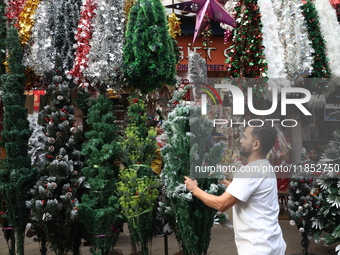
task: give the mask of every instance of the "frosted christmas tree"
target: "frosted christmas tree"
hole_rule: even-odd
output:
[[[52,100],[51,105],[46,106],[40,114],[40,118],[44,123],[44,130],[46,137],[45,165],[39,172],[39,179],[31,190],[32,199],[26,202],[27,207],[32,210],[31,218],[34,223],[33,226],[41,227],[46,235],[46,240],[57,254],[63,254],[69,251],[78,252],[84,230],[78,219],[78,207],[80,196],[90,187],[81,173],[83,164],[80,158],[80,151],[75,149],[76,147],[74,136],[76,130],[74,126],[75,120],[73,113],[74,109],[71,105],[71,93],[68,82],[66,82],[57,70],[52,79],[53,83],[49,87],[48,92]]]
[[[322,161],[328,164],[328,166],[333,166],[333,170],[329,167],[327,173],[325,173],[318,178],[316,182],[317,183],[316,190],[321,203],[321,207],[315,220],[313,223],[313,227],[318,231],[316,235],[316,240],[320,240],[322,231],[327,232],[322,238],[322,240],[325,240],[325,245],[328,245],[340,242],[340,191],[340,185],[339,174],[338,170],[340,162],[339,156],[340,146],[340,131],[334,131],[334,140],[330,141],[323,155],[323,159]],[[337,249],[339,252],[340,246],[338,244]]]

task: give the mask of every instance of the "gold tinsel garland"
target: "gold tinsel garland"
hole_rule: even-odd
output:
[[[170,34],[175,40],[177,35],[181,35],[181,31],[182,33],[180,26],[181,22],[179,20],[181,19],[177,17],[175,13],[171,13],[168,17],[169,31]]]
[[[41,0],[27,0],[27,1],[24,6],[22,11],[19,15],[18,20],[18,31],[20,38],[22,46],[26,45],[30,38],[32,31],[32,30],[34,23],[34,15],[40,1]]]
[[[127,22],[130,11],[130,10],[134,4],[135,2],[135,0],[126,0],[125,3],[124,9],[124,13],[126,17],[125,21],[126,19],[126,23]]]

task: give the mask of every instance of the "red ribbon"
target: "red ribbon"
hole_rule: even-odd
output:
[[[118,229],[116,230],[114,226],[110,226],[110,228],[115,232],[111,234],[94,235],[92,236],[99,237],[112,236],[113,234],[116,238],[117,237],[120,231],[120,229]]]

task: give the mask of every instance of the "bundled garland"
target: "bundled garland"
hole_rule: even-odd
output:
[[[126,43],[124,49],[124,71],[129,84],[131,86],[138,89],[143,93],[149,92],[161,87],[164,83],[171,85],[175,85],[175,72],[176,56],[173,45],[173,40],[170,35],[167,26],[167,22],[164,7],[159,0],[138,0],[133,6],[130,11],[126,34]]]
[[[339,78],[340,76],[340,71],[339,67],[340,63],[340,50],[337,38],[340,38],[340,27],[336,15],[335,11],[329,1],[330,0],[319,0],[315,2],[315,7],[318,14],[320,25],[320,29],[321,33],[324,38],[325,42],[326,55],[329,60],[329,66],[332,76],[332,77]]]
[[[97,3],[96,15],[93,21],[93,31],[92,38],[90,41],[90,49],[88,57],[88,65],[84,72],[85,77],[90,80],[92,84],[97,86],[102,85],[106,88],[107,85],[112,86],[117,85],[115,82],[119,76],[120,67],[123,61],[124,31],[124,23],[125,19],[123,11],[124,1],[118,0],[104,0]]]
[[[88,59],[88,55],[90,51],[90,41],[92,34],[93,18],[95,17],[95,13],[97,5],[93,0],[87,0],[82,7],[82,11],[80,13],[80,18],[76,35],[77,44],[75,60],[74,62],[73,69],[69,73],[74,79],[75,83],[79,84],[81,87],[85,87],[90,86],[88,82],[85,78],[83,74],[84,70],[87,68],[88,64],[87,65]]]
[[[262,78],[267,77],[266,73],[268,68],[263,49],[262,27],[261,16],[257,2],[257,0],[240,0],[235,8],[236,16],[235,18],[239,26],[234,31],[234,43],[229,49],[229,58],[225,62],[229,64],[228,73],[228,77],[241,78]],[[254,96],[262,98],[264,90],[265,84],[261,83],[250,84],[254,89]],[[241,89],[246,90],[249,84],[241,82],[239,85]]]
[[[307,22],[307,27],[310,41],[312,42],[312,46],[314,50],[313,57],[314,55],[314,63],[312,64],[313,70],[309,77],[316,78],[328,78],[332,75],[328,63],[329,61],[326,54],[325,41],[322,35],[320,30],[320,26],[319,17],[314,4],[312,1],[308,0],[305,4],[301,6],[304,15]],[[311,86],[307,87],[310,92],[318,94],[322,94],[327,88],[326,84],[319,79],[318,80],[312,81]]]
[[[0,190],[6,202],[6,211],[4,216],[16,233],[17,243],[17,254],[24,254],[24,237],[26,225],[29,220],[29,210],[26,208],[25,201],[28,197],[28,193],[34,182],[35,176],[35,171],[31,169],[31,163],[27,153],[28,149],[28,141],[31,134],[29,127],[29,123],[26,117],[27,111],[25,108],[24,83],[25,79],[24,70],[22,63],[22,50],[19,44],[18,32],[16,28],[10,28],[7,35],[6,44],[9,54],[8,63],[9,73],[1,76],[2,84],[2,88],[4,93],[2,97],[5,106],[4,111],[4,129],[2,132],[2,142],[6,150],[7,155],[3,162],[3,168],[0,172]]]
[[[6,55],[5,52],[5,45],[6,29],[6,19],[4,14],[5,10],[5,5],[4,0],[1,0],[0,3],[0,76],[5,73],[5,68],[4,64]],[[1,85],[1,79],[0,81],[0,87]]]

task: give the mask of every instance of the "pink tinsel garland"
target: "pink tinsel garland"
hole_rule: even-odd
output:
[[[88,66],[88,56],[90,49],[90,40],[92,37],[93,30],[92,27],[93,26],[92,22],[95,15],[95,11],[98,5],[92,0],[86,0],[86,2],[83,6],[80,15],[80,19],[78,23],[78,28],[77,32],[75,36],[77,41],[77,46],[74,64],[73,69],[69,71],[68,75],[73,77],[75,82],[80,86],[84,88],[89,86],[88,80],[84,77],[83,72]]]

